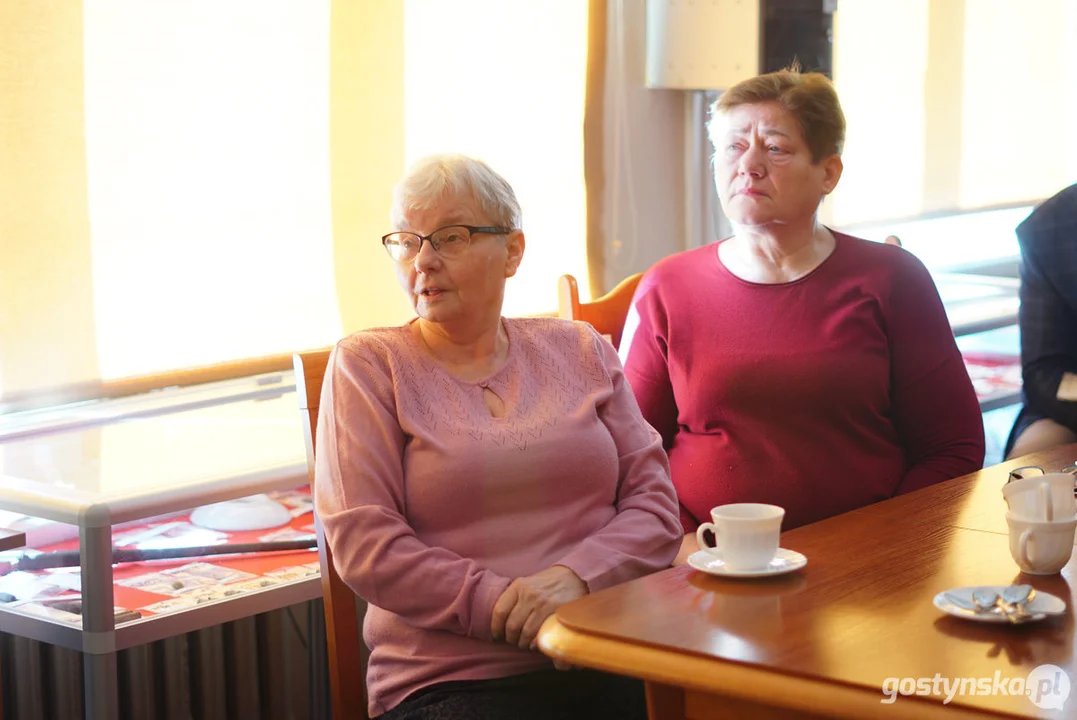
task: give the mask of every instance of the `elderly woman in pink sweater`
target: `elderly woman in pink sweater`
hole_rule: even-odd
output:
[[[363,634],[371,652],[368,677],[371,715],[391,720],[426,718],[645,718],[642,689],[636,681],[589,671],[561,672],[534,647],[538,628],[560,605],[594,591],[667,567],[681,544],[678,507],[660,437],[642,418],[613,347],[585,324],[547,318],[512,319],[501,316],[506,280],[515,274],[525,254],[520,207],[508,182],[479,160],[449,154],[420,160],[396,186],[391,217],[394,230],[381,239],[418,317],[403,326],[362,331],[343,339],[334,350],[326,376],[317,437],[316,506],[342,578],[369,604]]]

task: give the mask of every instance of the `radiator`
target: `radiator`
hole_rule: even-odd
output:
[[[330,718],[323,607],[320,598],[285,608],[118,652],[120,716],[121,720],[296,720]],[[0,642],[4,720],[75,720],[83,717],[83,682],[81,653],[3,633]]]

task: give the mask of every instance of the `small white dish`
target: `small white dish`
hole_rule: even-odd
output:
[[[787,549],[779,548],[775,556],[765,569],[743,570],[729,568],[722,559],[709,552],[701,550],[691,554],[688,559],[688,564],[696,570],[718,576],[733,577],[759,577],[779,575],[797,570],[807,565],[807,559],[803,554]]]
[[[213,530],[229,532],[261,530],[281,527],[289,523],[293,517],[285,506],[263,494],[249,496],[198,507],[190,513],[190,524]]]
[[[935,607],[953,616],[974,621],[990,623],[1010,623],[1009,619],[999,608],[992,611],[978,611],[972,599],[973,592],[982,590],[1000,593],[1007,586],[971,586],[951,589],[938,593],[933,600]],[[1049,616],[1066,614],[1066,605],[1063,600],[1049,593],[1036,590],[1032,600],[1025,605],[1025,609],[1030,615],[1021,622],[1039,621]]]

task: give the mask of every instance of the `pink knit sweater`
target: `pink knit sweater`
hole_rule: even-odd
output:
[[[678,507],[660,437],[643,419],[612,347],[587,325],[552,319],[505,319],[511,347],[504,367],[478,383],[458,380],[425,353],[407,326],[363,331],[342,340],[333,352],[325,378],[317,437],[316,506],[342,578],[369,603],[363,634],[371,652],[368,675],[371,715],[388,711],[416,689],[440,681],[501,677],[550,667],[545,656],[490,639],[492,606],[513,579],[559,564],[573,569],[593,591],[669,566],[679,546]],[[482,400],[485,386],[504,400],[505,416],[493,418]]]

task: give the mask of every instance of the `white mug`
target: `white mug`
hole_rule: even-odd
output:
[[[1016,517],[1034,521],[1053,521],[1074,519],[1077,508],[1074,495],[1074,476],[1066,473],[1053,473],[1013,480],[1004,485],[1002,492],[1010,512]]]
[[[697,530],[697,541],[701,549],[718,557],[732,570],[760,570],[766,568],[776,555],[779,545],[780,530],[785,510],[779,506],[753,503],[740,503],[717,506],[711,510],[712,523],[702,523]],[[715,547],[705,544],[704,531],[710,529],[715,535]]]
[[[1075,530],[1077,530],[1077,518],[1073,518],[1051,522],[1030,520],[1007,513],[1006,517],[1009,529],[1009,545],[1012,557],[1022,571],[1029,574],[1040,575],[1054,574],[1059,572],[1067,565],[1074,551]]]

